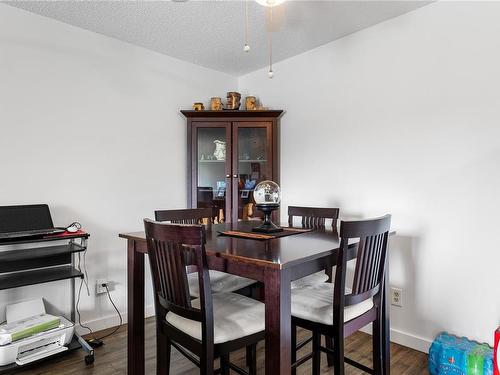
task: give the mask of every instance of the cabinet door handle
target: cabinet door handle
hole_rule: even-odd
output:
[[[238,178],[238,175],[237,174],[233,174],[233,178]]]
[[[226,174],[226,178],[230,178],[231,177],[230,174]]]

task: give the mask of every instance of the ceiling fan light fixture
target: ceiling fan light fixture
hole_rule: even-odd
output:
[[[263,6],[270,7],[278,6],[279,5],[285,2],[287,0],[256,0],[257,3]]]

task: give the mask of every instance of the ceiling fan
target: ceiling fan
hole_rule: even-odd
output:
[[[269,39],[268,43],[269,47],[269,64],[268,77],[273,79],[274,73],[272,67],[272,32],[276,32],[281,28],[283,17],[283,12],[282,10],[275,13],[274,8],[284,3],[287,0],[254,0],[259,4],[267,8],[266,16],[266,26],[268,34]],[[248,12],[248,4],[249,0],[244,0],[245,4],[245,43],[243,49],[244,52],[248,53],[250,50],[250,46],[248,42],[248,27],[249,23]],[[170,1],[182,3],[190,0],[172,0]]]

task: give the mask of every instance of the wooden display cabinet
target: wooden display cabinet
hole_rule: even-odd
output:
[[[187,119],[187,142],[188,174],[187,184],[188,208],[213,207],[215,221],[220,222],[234,222],[240,220],[260,219],[262,213],[255,211],[255,203],[253,199],[253,188],[262,180],[272,180],[279,183],[279,124],[282,110],[257,111],[198,111],[186,110],[181,112]],[[221,142],[225,142],[225,157],[221,156],[223,147]]]

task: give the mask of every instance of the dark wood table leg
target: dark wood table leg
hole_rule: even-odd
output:
[[[144,321],[144,254],[137,251],[135,240],[128,240],[128,259],[127,263],[128,283],[128,323],[127,346],[128,375],[144,375],[145,371],[145,353],[144,344],[145,340]]]
[[[381,326],[382,346],[382,373],[385,375],[390,375],[390,361],[391,357],[390,348],[390,305],[389,298],[390,294],[389,281],[389,256],[387,256],[385,270],[382,298],[382,322]]]
[[[266,375],[291,375],[291,303],[290,296],[291,292],[290,285],[290,274],[288,270],[272,269],[270,268],[265,270],[265,325],[266,327],[265,360]]]

